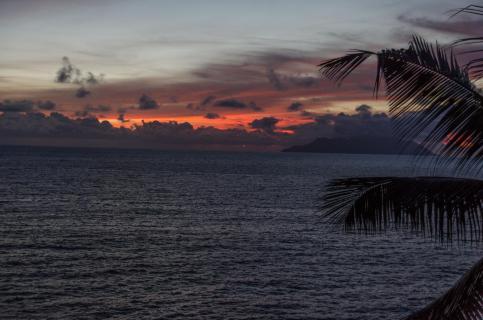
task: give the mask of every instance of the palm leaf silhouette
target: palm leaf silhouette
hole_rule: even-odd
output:
[[[328,60],[319,65],[321,73],[328,78],[339,83],[371,56],[377,56],[377,72],[373,93],[378,94],[382,80],[386,81],[386,90],[390,113],[395,122],[396,133],[407,141],[419,139],[423,146],[445,157],[441,159],[460,159],[456,162],[461,166],[468,164],[467,159],[480,159],[483,155],[483,99],[470,80],[467,70],[460,67],[453,52],[436,44],[431,44],[420,37],[414,35],[408,48],[397,50],[384,50],[377,53],[362,50],[354,51],[342,57]]]
[[[483,98],[470,80],[483,77],[483,58],[475,58],[461,68],[451,48],[459,45],[483,43],[483,37],[466,38],[456,42],[448,49],[437,44],[431,44],[420,37],[414,35],[408,48],[396,50],[392,49],[378,52],[355,50],[342,57],[327,60],[319,65],[321,73],[328,78],[339,83],[371,56],[377,57],[377,72],[373,92],[377,96],[384,79],[391,115],[396,121],[396,133],[408,140],[420,138],[422,144],[441,155],[445,165],[456,159],[457,168],[465,167],[481,171],[481,159],[483,155]],[[483,181],[478,180],[444,177],[368,177],[331,180],[323,197],[323,211],[327,221],[344,225],[346,230],[367,233],[381,232],[391,228],[408,230],[443,241],[453,241],[479,243],[483,242]],[[439,319],[483,320],[483,258],[444,295],[425,308],[405,318],[405,320],[434,320]],[[455,11],[454,15],[465,13],[483,15],[483,6],[471,5]],[[466,53],[477,53],[483,50],[473,50]]]
[[[473,79],[478,80],[483,77],[483,58],[475,58],[466,63],[464,67]],[[460,39],[452,43],[453,47],[464,45],[481,45],[483,42],[483,37],[479,36],[475,37],[472,37]],[[455,11],[455,13],[451,16],[454,16],[463,13],[468,13],[478,15],[483,15],[483,6],[471,5],[464,8]],[[483,52],[483,49],[473,49],[462,52],[465,54],[472,54],[479,53]]]
[[[366,177],[362,178],[353,178],[339,179],[331,181],[323,198],[323,210],[328,221],[344,224],[346,231],[356,231],[364,233],[377,233],[391,228],[402,229],[408,229],[414,232],[443,241],[465,241],[478,242],[483,241],[483,220],[481,215],[483,208],[483,181],[466,179],[443,177]]]
[[[479,180],[443,177],[365,177],[363,178],[349,178],[332,180],[327,188],[322,208],[328,221],[345,226],[346,231],[354,231],[373,234],[392,228],[408,230],[443,241],[476,242],[483,242],[483,181]],[[422,310],[411,315],[403,320],[437,320],[442,319],[481,320],[483,316],[483,258],[444,295]]]
[[[441,297],[423,309],[403,319],[405,320],[441,320],[445,319],[452,320],[479,320],[483,319],[483,259],[480,259],[475,266],[471,269],[456,283],[454,287],[449,290]]]

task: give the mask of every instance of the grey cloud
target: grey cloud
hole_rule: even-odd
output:
[[[265,132],[270,133],[274,132],[276,125],[280,120],[274,117],[263,117],[265,118],[257,119],[253,120],[250,124],[251,128],[260,130]]]
[[[106,138],[115,136],[115,130],[109,122],[105,121],[101,122],[94,118],[78,119],[71,119],[57,112],[53,112],[49,117],[41,113],[28,113],[22,114],[18,113],[12,114],[3,114],[0,118],[0,134],[5,137],[27,137],[31,138],[46,137],[73,137],[86,139],[93,138]]]
[[[470,19],[464,18],[447,20],[435,20],[429,19],[425,17],[411,17],[404,15],[400,15],[398,18],[399,21],[418,27],[428,29],[445,33],[466,35],[471,36],[482,36],[480,31],[483,27],[483,19]]]
[[[84,87],[83,86],[79,88],[76,92],[75,96],[78,98],[83,98],[89,95],[91,92]]]
[[[295,74],[289,75],[281,75],[277,74],[273,68],[267,68],[267,77],[268,81],[276,90],[281,91],[288,89],[290,85],[297,87],[309,88],[314,86],[320,83],[320,79],[312,76],[300,75]]]
[[[71,63],[68,57],[63,57],[62,60],[62,67],[57,71],[57,75],[55,81],[61,83],[70,83],[74,82],[75,83],[77,82],[81,75],[81,71],[73,65]]]
[[[300,87],[304,87],[309,88],[307,87],[312,87],[320,83],[320,79],[315,77],[309,76],[292,76],[288,78],[288,81],[295,85]]]
[[[45,101],[39,101],[37,105],[38,109],[43,110],[50,111],[55,109],[56,105],[55,103],[49,100]]]
[[[263,109],[254,102],[253,101],[248,103],[248,104],[236,99],[230,98],[232,99],[228,99],[220,100],[215,103],[215,107],[227,108],[232,109],[251,109],[255,111],[260,111]]]
[[[70,83],[82,85],[96,85],[103,81],[105,75],[101,74],[97,76],[91,72],[87,72],[87,76],[84,76],[82,71],[71,63],[68,57],[64,56],[62,59],[62,66],[57,72],[56,76],[55,81],[59,83]]]
[[[35,105],[32,101],[28,100],[5,100],[2,102],[0,102],[0,112],[29,112],[33,110]]]
[[[234,99],[226,99],[224,100],[216,101],[215,106],[219,107],[237,109],[243,109],[247,108],[247,106],[244,102]]]
[[[22,139],[37,139],[42,139],[48,144],[57,139],[73,139],[79,143],[88,139],[93,139],[106,142],[113,146],[125,146],[129,144],[137,147],[150,146],[171,146],[184,148],[188,146],[203,146],[207,147],[216,145],[231,146],[255,146],[266,147],[280,144],[279,137],[267,135],[260,132],[248,132],[243,129],[232,129],[224,130],[208,127],[194,128],[190,123],[179,123],[174,121],[166,122],[155,121],[151,122],[144,122],[140,125],[135,125],[131,128],[116,128],[106,121],[100,121],[93,117],[72,119],[54,111],[49,117],[39,113],[7,113],[0,115],[0,140],[5,139],[15,140]]]
[[[104,75],[102,74],[98,76],[96,76],[91,72],[87,72],[87,76],[81,81],[83,82],[90,85],[96,85],[103,81]]]
[[[202,106],[205,106],[209,104],[216,99],[216,97],[211,95],[206,97],[201,101],[200,105]]]
[[[308,142],[316,138],[325,137],[333,138],[338,137],[363,136],[392,136],[392,128],[390,118],[384,113],[373,113],[371,107],[366,105],[362,105],[355,108],[356,113],[352,114],[341,113],[335,114],[318,114],[305,111],[301,113],[304,117],[309,118],[314,120],[314,122],[293,126],[286,127],[285,129],[294,131],[293,139],[296,140]]]
[[[158,109],[159,107],[158,103],[152,98],[149,96],[145,94],[143,94],[139,99],[139,109],[143,110],[147,110]]]
[[[355,111],[359,114],[363,116],[371,116],[372,112],[372,107],[365,104],[363,104],[355,108]]]
[[[218,119],[222,117],[217,113],[208,112],[210,113],[206,113],[205,118],[208,119]]]
[[[56,105],[55,103],[49,100],[43,101],[39,101],[35,102],[31,100],[5,100],[2,102],[0,102],[0,112],[31,112],[35,110],[42,110],[46,111],[55,109]]]
[[[285,89],[285,86],[283,85],[281,80],[273,68],[268,68],[267,71],[267,78],[269,82],[275,89],[280,91]]]
[[[118,116],[117,120],[123,123],[129,122],[129,120],[125,119],[125,113],[120,113]]]
[[[98,84],[102,82],[104,78],[103,73],[97,76],[90,72],[89,72],[84,76],[82,71],[73,65],[70,61],[68,57],[62,57],[62,67],[58,70],[56,75],[55,82],[62,83],[67,83],[76,84],[80,86],[76,91],[75,96],[79,98],[83,98],[90,94],[90,91],[85,88],[87,86],[93,86]]]
[[[303,104],[299,102],[294,102],[286,109],[291,112],[301,111],[303,108]]]

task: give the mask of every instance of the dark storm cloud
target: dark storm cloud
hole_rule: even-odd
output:
[[[294,132],[294,138],[301,141],[305,141],[320,137],[340,137],[363,136],[392,136],[392,128],[390,118],[384,113],[373,113],[371,107],[366,105],[362,105],[355,108],[355,114],[340,113],[336,114],[329,113],[321,115],[303,111],[305,117],[312,119],[314,122],[283,128]]]
[[[0,135],[4,137],[15,137],[19,138],[24,137],[35,138],[44,137],[48,138],[65,137],[71,137],[87,139],[92,138],[106,138],[118,135],[115,128],[107,121],[100,121],[94,118],[78,119],[71,119],[57,112],[52,112],[49,117],[41,113],[24,113],[26,114],[16,113],[12,114],[6,113],[0,116]]]
[[[274,117],[265,117],[263,118],[254,120],[250,123],[249,124],[251,128],[260,130],[269,133],[273,133],[276,127],[276,125],[280,120]]]
[[[221,117],[218,113],[214,113],[211,112],[207,113],[205,115],[206,120],[207,119],[220,119]]]
[[[293,112],[300,111],[303,109],[303,104],[299,102],[295,102],[291,104],[287,109],[289,112]]]
[[[245,109],[248,107],[247,106],[244,102],[234,99],[226,99],[224,100],[216,101],[215,106],[224,108],[239,109]]]
[[[481,36],[481,31],[483,28],[483,19],[468,19],[461,16],[457,19],[457,18],[441,20],[433,20],[428,18],[422,17],[409,17],[405,15],[398,16],[399,21],[409,24],[413,26],[428,29],[445,33],[466,35],[469,36]]]
[[[38,102],[37,107],[41,110],[50,111],[55,109],[56,105],[55,103],[49,100],[45,101],[42,101]]]
[[[168,146],[185,148],[187,146],[211,146],[215,145],[230,146],[271,146],[280,144],[278,137],[267,135],[261,132],[248,132],[243,129],[231,129],[223,130],[212,127],[205,127],[195,128],[189,123],[179,123],[174,121],[166,122],[155,121],[151,122],[144,122],[140,125],[135,125],[131,128],[116,128],[106,121],[100,121],[94,117],[71,119],[59,113],[54,112],[47,116],[41,113],[5,113],[0,116],[0,140],[18,141],[22,139],[29,141],[41,139],[48,144],[59,139],[71,139],[69,145],[75,145],[84,141],[103,141],[112,146],[122,146],[131,145],[136,147],[151,146]]]
[[[83,98],[89,95],[91,92],[84,87],[83,86],[79,88],[78,89],[76,92],[75,96],[78,98]]]
[[[55,81],[59,83],[70,83],[82,85],[96,85],[103,81],[104,76],[105,75],[101,74],[97,76],[90,72],[86,72],[85,77],[82,71],[71,63],[68,57],[62,57],[62,66],[57,72],[56,76]]]
[[[301,115],[312,122],[302,124],[282,127],[280,124],[282,119],[274,117],[263,117],[253,120],[248,126],[255,131],[248,131],[243,128],[225,130],[211,127],[194,128],[190,123],[166,122],[144,122],[140,125],[134,125],[130,128],[117,128],[104,121],[98,121],[97,115],[107,112],[112,112],[112,108],[106,105],[86,106],[77,113],[77,119],[69,118],[58,112],[53,112],[48,116],[35,111],[42,111],[38,106],[41,102],[33,102],[29,100],[3,101],[0,105],[0,141],[16,141],[20,138],[30,141],[33,139],[48,144],[59,139],[69,138],[75,140],[71,145],[81,145],[94,138],[99,143],[103,141],[110,146],[122,146],[126,143],[136,147],[148,146],[153,147],[167,145],[179,148],[189,148],[189,146],[208,146],[222,145],[228,148],[244,146],[268,147],[272,148],[303,144],[310,142],[320,137],[331,138],[362,136],[376,137],[381,136],[391,136],[392,132],[389,117],[383,113],[374,112],[369,105],[361,105],[354,109],[354,113],[321,114],[305,111],[299,111]],[[117,108],[118,120],[122,123],[129,122],[125,114],[131,110],[138,110],[138,106]],[[215,112],[208,112],[203,115],[210,119],[217,119],[223,117]],[[245,108],[254,108],[247,103]],[[291,130],[292,134],[286,133]]]
[[[254,102],[245,103],[239,100],[231,98],[232,99],[226,99],[217,101],[214,105],[216,107],[226,108],[231,109],[250,109],[256,111],[262,111],[263,109]]]
[[[159,107],[158,103],[152,98],[149,96],[145,94],[143,94],[139,99],[139,109],[142,110],[147,110],[158,109]]]
[[[363,115],[371,116],[372,112],[372,107],[365,104],[363,104],[355,108],[355,110],[358,114]]]
[[[204,107],[205,106],[209,105],[210,103],[216,99],[216,97],[211,95],[206,97],[200,102],[200,105]]]
[[[42,110],[46,111],[55,109],[56,105],[55,103],[49,100],[43,101],[39,101],[35,102],[31,100],[5,100],[2,102],[0,102],[0,112],[31,112],[35,110]]]
[[[35,105],[31,100],[5,100],[2,102],[0,102],[0,112],[29,112],[33,110]]]
[[[67,83],[76,84],[80,86],[77,90],[75,94],[76,98],[83,98],[90,94],[90,91],[86,89],[86,86],[92,86],[97,85],[103,81],[104,75],[95,76],[92,72],[88,72],[84,76],[83,72],[71,63],[68,57],[62,57],[62,66],[57,72],[56,76],[55,81],[59,83]]]
[[[57,71],[57,75],[55,81],[61,83],[72,83],[72,82],[76,83],[81,75],[81,71],[73,65],[71,63],[68,57],[63,57],[62,60],[62,67]]]

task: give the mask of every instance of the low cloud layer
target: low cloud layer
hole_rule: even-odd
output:
[[[203,127],[195,128],[190,123],[170,121],[166,122],[152,121],[133,125],[129,128],[118,128],[113,126],[107,121],[97,120],[96,115],[111,111],[112,107],[105,105],[85,106],[83,112],[78,114],[75,120],[57,112],[52,112],[49,116],[37,111],[40,104],[27,101],[3,101],[0,106],[3,112],[0,116],[0,142],[7,141],[41,141],[47,145],[62,139],[71,139],[70,145],[74,146],[86,140],[97,140],[102,141],[112,146],[122,146],[126,143],[139,147],[175,147],[179,148],[204,147],[235,148],[281,149],[288,146],[310,142],[317,138],[324,137],[331,138],[335,137],[370,136],[378,137],[391,135],[391,128],[390,121],[387,115],[383,113],[374,113],[369,105],[359,105],[352,114],[341,113],[335,114],[318,114],[301,111],[310,122],[298,125],[288,126],[282,126],[279,118],[271,116],[263,117],[253,120],[246,128],[226,129],[219,129],[212,127]],[[216,113],[208,113],[204,116],[209,119],[221,119],[220,115]],[[129,122],[124,113],[119,113],[119,121],[124,123]]]
[[[37,101],[37,102],[30,100],[5,100],[0,103],[0,112],[31,112],[35,110],[50,111],[56,109],[56,104],[50,100],[42,101]]]

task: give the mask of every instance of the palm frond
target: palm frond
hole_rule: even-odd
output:
[[[481,44],[483,41],[483,37],[468,37],[470,38],[465,38],[459,39],[451,43],[451,47],[454,47],[462,45],[468,45]]]
[[[450,44],[454,48],[463,45],[467,45],[473,48],[460,52],[461,55],[476,54],[483,54],[483,49],[480,48],[483,43],[483,37],[473,37],[469,38],[460,39]],[[479,58],[470,59],[463,67],[469,75],[473,81],[479,80],[479,79],[483,78],[483,58]],[[478,47],[475,48],[476,44]]]
[[[405,320],[439,320],[443,319],[460,320],[479,320],[483,319],[483,259],[480,259],[475,266],[471,269],[448,291],[441,297],[423,309],[403,319]]]
[[[452,13],[451,17],[453,17],[459,14],[464,13],[468,13],[478,15],[483,15],[483,6],[471,4],[465,7],[458,9],[449,11]]]
[[[483,154],[483,99],[472,83],[468,74],[468,69],[460,67],[456,58],[451,49],[445,48],[437,44],[432,44],[417,36],[413,36],[408,48],[396,50],[392,49],[376,53],[377,57],[377,74],[374,89],[376,96],[379,89],[381,78],[385,79],[387,96],[392,117],[396,120],[395,131],[403,140],[410,141],[416,139],[420,139],[424,147],[450,158],[457,158],[465,160],[469,158],[480,158]],[[330,79],[340,82],[352,72],[373,53],[366,51],[359,51],[340,58],[331,59],[319,65],[323,74]],[[464,165],[464,160],[459,164]]]
[[[376,53],[370,51],[360,50],[352,50],[346,55],[341,57],[335,58],[325,61],[318,65],[320,67],[320,71],[325,77],[338,83],[342,81],[359,66],[366,60],[371,56],[376,55]]]
[[[466,70],[460,67],[453,53],[436,44],[430,44],[423,39],[415,36],[411,42],[409,48],[401,53],[399,58],[395,58],[393,54],[384,59],[383,71],[386,82],[390,113],[396,121],[396,131],[401,138],[412,139],[423,136],[422,143],[425,147],[445,156],[461,158],[472,158],[481,156],[483,121],[483,100],[471,82]]]
[[[346,231],[354,231],[372,234],[391,229],[408,229],[414,232],[443,241],[475,242],[479,243],[483,241],[483,181],[466,179],[441,177],[366,177],[338,179],[330,182],[324,195],[322,209],[328,222],[338,224],[344,224]]]

